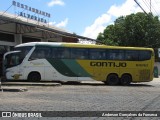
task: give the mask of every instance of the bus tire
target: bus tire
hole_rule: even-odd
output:
[[[117,74],[112,74],[108,75],[106,83],[108,85],[118,85],[119,83],[119,79]]]
[[[132,78],[130,74],[126,74],[122,75],[122,76],[120,80],[121,85],[127,86],[128,84],[129,86],[132,80]]]
[[[28,81],[33,82],[39,82],[41,79],[41,77],[39,73],[37,72],[31,72],[28,76]]]

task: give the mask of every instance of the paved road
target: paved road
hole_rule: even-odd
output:
[[[28,91],[24,92],[0,92],[0,111],[160,111],[160,79],[156,77],[152,82],[146,83],[136,84],[132,84],[129,86],[107,86],[99,82],[84,82],[80,84],[65,84],[61,86],[24,86],[28,88]],[[90,119],[94,120],[98,118],[99,119],[128,119],[132,120],[137,119],[151,119],[156,120],[160,119],[160,118],[156,117],[140,117],[142,118],[134,117],[114,117],[116,118],[111,117],[107,118],[103,117],[99,118],[100,117],[93,117],[91,118],[80,118],[82,119]],[[55,119],[65,119],[70,120],[71,118],[54,118]],[[47,119],[54,119],[52,118],[44,118]],[[73,118],[71,119],[80,119],[78,118]]]

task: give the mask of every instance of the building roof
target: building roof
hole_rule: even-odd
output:
[[[3,22],[0,24],[13,23],[23,25],[31,27],[35,27],[34,28],[33,30],[37,31],[41,31],[50,33],[55,34],[61,36],[72,38],[75,38],[87,41],[92,41],[100,43],[102,43],[94,39],[78,35],[69,32],[64,29],[59,28],[55,26],[43,23],[30,19],[29,19],[19,16],[7,13],[5,13],[1,11],[0,12],[0,22]],[[19,32],[18,34],[20,34]]]
[[[50,25],[47,23],[45,23],[39,22],[35,20],[23,17],[8,13],[4,13],[3,11],[0,11],[0,17],[4,17],[7,21],[7,19],[11,21],[22,23],[24,24],[38,26],[36,25],[49,28],[54,29],[60,31],[67,32],[69,32],[64,29],[56,27],[57,26]]]

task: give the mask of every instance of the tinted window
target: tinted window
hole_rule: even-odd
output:
[[[139,51],[133,50],[126,50],[125,53],[125,60],[132,61],[138,61],[139,59]]]
[[[34,46],[28,46],[24,47],[17,47],[13,49],[16,51],[21,51],[22,54],[23,52],[23,56],[26,56],[28,53],[33,47]]]
[[[151,51],[140,51],[139,56],[139,60],[149,60],[151,57]]]
[[[89,59],[90,59],[97,60],[95,59],[100,60],[105,60],[106,58],[106,50],[100,49],[90,49],[89,52]]]
[[[52,48],[52,51],[51,58],[62,59],[69,59],[70,57],[70,49],[68,48]]]
[[[110,60],[124,60],[124,51],[122,50],[107,50],[106,53],[107,59]]]
[[[72,48],[71,51],[71,58],[74,59],[88,59],[88,49],[78,48]]]
[[[38,59],[49,58],[50,57],[51,49],[48,47],[36,47],[36,48],[33,52],[29,59],[31,60]]]
[[[23,59],[21,56],[21,53],[14,53],[7,55],[5,61],[5,67],[8,68],[16,66],[22,63]]]

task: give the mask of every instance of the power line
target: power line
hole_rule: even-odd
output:
[[[149,1],[148,0],[142,0],[143,3],[145,4],[145,6],[147,7],[150,12],[150,13],[153,13],[153,11],[154,11],[155,14],[158,16],[159,16],[158,13],[155,7],[154,4],[152,4],[152,1],[156,2],[153,0],[151,1],[151,0],[149,0]],[[137,0],[134,0],[140,8],[147,14],[143,7],[138,3]],[[156,5],[156,3],[155,4]],[[152,11],[152,10],[154,10]],[[148,2],[147,2],[148,1]]]
[[[8,9],[4,11],[0,16],[3,16],[12,6],[12,5],[8,8],[6,8]]]
[[[155,0],[151,0],[155,3],[150,5],[153,7],[151,8],[153,8],[157,15],[158,16],[159,16],[157,10],[156,12],[156,8],[160,8],[157,6],[157,2],[156,4]],[[155,5],[158,7],[156,7],[152,6]]]
[[[150,7],[150,6],[146,1],[142,0],[143,2],[147,7],[147,8],[151,10]]]
[[[138,6],[142,9],[144,13],[148,15],[147,13],[143,8],[137,1],[138,0],[134,0]]]
[[[152,5],[151,0],[150,1],[150,13],[151,11],[151,3]]]
[[[148,0],[144,0],[147,2],[145,2],[149,7],[149,8],[150,13],[153,13],[152,8],[154,10],[155,14],[157,14],[158,16],[158,14],[151,1],[151,0],[148,2],[146,1]]]

